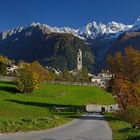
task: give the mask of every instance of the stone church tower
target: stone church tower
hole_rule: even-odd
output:
[[[80,48],[77,55],[77,70],[80,71],[82,70],[82,52]]]

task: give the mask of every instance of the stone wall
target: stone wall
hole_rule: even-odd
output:
[[[13,81],[15,80],[15,77],[9,76],[0,76],[0,80],[3,81],[10,81],[8,82]]]
[[[80,82],[82,83],[78,82],[72,82],[58,81],[50,81],[46,83],[57,84],[67,85],[71,85],[84,86],[98,86],[98,83],[88,82]]]

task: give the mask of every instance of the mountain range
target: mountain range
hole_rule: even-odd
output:
[[[48,26],[50,25],[37,23],[33,23],[29,26],[19,27],[18,28],[6,31],[0,33],[0,53],[18,61],[22,60],[30,62],[37,60],[41,62],[44,65],[48,65],[62,70],[65,69],[74,69],[76,66],[76,58],[77,52],[80,47],[83,53],[83,62],[84,66],[88,68],[91,71],[100,71],[105,63],[105,59],[108,54],[113,53],[117,51],[124,51],[124,47],[132,46],[140,50],[140,19],[139,17],[133,25],[127,25],[119,23],[113,21],[106,24],[99,23],[98,25],[96,22],[89,23],[84,27],[78,29],[74,29],[66,27],[60,27],[62,28]]]

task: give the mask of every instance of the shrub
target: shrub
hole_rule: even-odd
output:
[[[38,74],[33,71],[28,67],[24,67],[26,68],[23,68],[18,71],[17,82],[17,88],[20,92],[27,93],[31,93],[36,89],[38,88],[39,78]]]
[[[0,75],[6,75],[7,73],[7,64],[3,63],[5,62],[0,62]]]
[[[133,124],[133,126],[140,129],[140,109],[136,107],[129,107],[127,110],[126,114],[126,118],[128,121],[129,122],[132,124]]]
[[[119,114],[118,114],[120,118],[121,116],[121,119],[125,120],[133,125],[134,128],[139,128],[140,130],[140,108],[132,106],[129,106],[126,110],[120,111],[119,110]]]

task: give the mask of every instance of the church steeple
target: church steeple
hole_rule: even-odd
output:
[[[80,48],[77,55],[77,70],[80,71],[82,70],[82,52]]]

